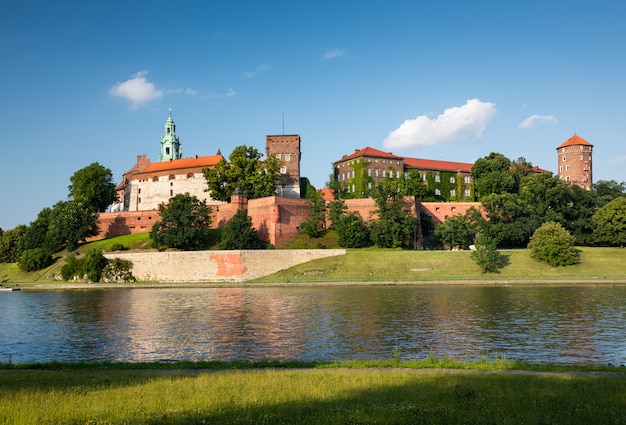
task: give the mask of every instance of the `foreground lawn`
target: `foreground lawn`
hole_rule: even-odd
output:
[[[130,369],[101,367],[90,369],[25,370],[15,369],[0,370],[0,423],[7,424],[265,424],[483,424],[549,423],[554,424],[613,424],[626,422],[626,379],[620,374],[532,373],[528,372],[392,368],[351,369],[341,368],[217,370],[193,369]]]

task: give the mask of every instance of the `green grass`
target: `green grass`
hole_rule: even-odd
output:
[[[256,280],[256,282],[375,282],[484,281],[589,281],[598,282],[614,280],[626,280],[626,270],[623,266],[626,256],[626,250],[618,248],[581,248],[581,263],[573,266],[554,268],[531,258],[529,250],[516,250],[502,251],[506,258],[506,265],[496,274],[482,274],[468,252],[394,250],[372,249],[349,250],[345,256],[330,257],[295,266],[264,278]]]
[[[530,423],[605,424],[626,422],[626,381],[622,374],[569,372],[553,373],[508,372],[502,369],[486,372],[480,370],[416,369],[400,365],[374,368],[358,362],[361,367],[352,367],[348,364],[286,368],[265,367],[216,369],[180,368],[158,368],[142,369],[120,365],[93,365],[87,368],[72,367],[36,370],[12,369],[0,371],[0,424],[54,423],[59,424],[349,424],[400,424],[413,423],[436,424],[505,424]]]

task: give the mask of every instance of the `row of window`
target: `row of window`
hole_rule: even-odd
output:
[[[562,160],[563,162],[567,161],[567,157],[566,156],[562,156]],[[580,155],[579,158],[580,161],[584,160],[584,159],[583,155]],[[588,160],[589,161],[591,161],[591,155],[589,155]]]
[[[373,174],[371,169],[368,168],[367,173],[370,178],[374,173],[374,177],[381,177],[386,178],[387,176],[392,177],[394,176],[394,170],[382,170],[379,174],[379,169],[374,169]],[[340,180],[345,181],[355,177],[355,170],[350,170],[345,173],[341,173]],[[471,184],[471,176],[464,176],[464,184]],[[420,176],[423,181],[427,181],[427,173],[421,173]],[[455,184],[456,180],[454,176],[449,177],[449,183]],[[434,178],[435,178],[435,182],[440,182],[441,178],[439,174],[436,174]],[[409,175],[408,171],[404,171],[404,176],[405,180],[409,180]],[[400,178],[400,171],[396,169],[395,174],[395,178]]]
[[[278,153],[277,152],[276,157],[279,160],[290,161],[291,154],[287,153],[284,154]]]
[[[583,171],[589,171],[590,169],[589,165],[587,164],[586,163],[583,167]],[[570,166],[569,164],[565,166],[565,171],[570,171]],[[559,172],[563,172],[564,170],[563,166],[559,166]]]
[[[348,193],[352,192],[352,193],[356,192],[356,188],[354,184],[350,185],[352,186],[347,186]],[[464,197],[467,198],[471,196],[471,192],[470,189],[465,189],[464,192]],[[452,198],[456,196],[456,191],[457,190],[453,189],[449,192],[450,197]],[[437,188],[433,191],[436,196],[441,196],[441,190]],[[372,185],[371,182],[368,182],[368,189],[372,189]]]

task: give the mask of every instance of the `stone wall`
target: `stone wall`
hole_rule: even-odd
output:
[[[113,252],[104,254],[108,259],[117,258],[129,260],[133,263],[132,273],[139,281],[148,282],[240,282],[266,276],[295,265],[321,258],[333,256],[345,255],[345,249],[330,249],[328,250],[243,250],[221,251],[179,251],[157,252]]]
[[[420,207],[421,211],[431,216],[433,224],[443,223],[449,217],[456,215],[464,215],[470,207],[474,207],[483,213],[481,202],[421,202]]]
[[[122,235],[149,232],[153,226],[160,218],[157,210],[148,210],[144,211],[99,213],[97,225],[100,230],[100,234],[96,237],[89,239],[94,240],[112,237]]]

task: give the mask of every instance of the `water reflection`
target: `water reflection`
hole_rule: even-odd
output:
[[[356,358],[390,358],[397,348],[403,358],[422,358],[430,354],[461,359],[476,359],[488,354],[534,362],[577,363],[626,363],[626,350],[624,316],[626,309],[626,286],[600,286],[509,287],[501,286],[469,286],[230,288],[135,289],[7,293],[0,294],[0,361],[19,363],[56,360],[139,361],[185,360],[280,359],[326,360]]]

